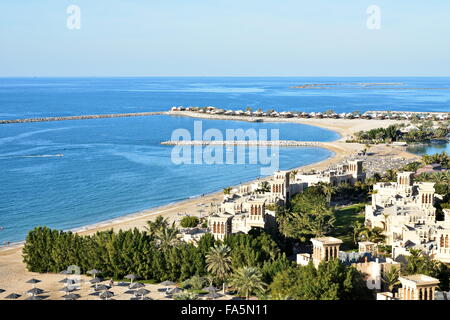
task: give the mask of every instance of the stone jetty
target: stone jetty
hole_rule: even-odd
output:
[[[168,113],[166,112],[143,112],[139,113],[131,113],[111,114],[89,115],[72,116],[58,117],[31,118],[20,119],[4,120],[0,120],[0,124],[22,123],[35,122],[63,121],[70,120],[77,120],[94,119],[107,118],[130,117],[150,116],[159,115],[163,115]]]

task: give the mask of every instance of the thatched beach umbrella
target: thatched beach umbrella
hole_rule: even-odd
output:
[[[14,293],[11,294],[5,297],[7,299],[17,299],[21,297],[21,295]]]
[[[62,297],[66,300],[76,300],[80,298],[80,295],[78,294],[71,293],[66,295],[65,295]]]
[[[174,288],[170,290],[168,290],[168,294],[175,294],[179,293],[183,291],[183,289],[177,287],[175,288]]]
[[[92,270],[87,271],[87,274],[94,275],[94,276],[102,272],[100,272],[100,271],[96,269],[92,269]]]
[[[217,293],[212,291],[206,295],[206,298],[209,299],[216,299],[222,296],[223,295],[221,295]]]
[[[100,293],[100,298],[106,300],[107,300],[115,295],[114,294],[114,293],[110,291],[107,291],[103,292],[101,295]]]
[[[65,288],[61,288],[59,291],[67,293],[70,293],[75,290],[71,289],[73,288],[68,287],[64,287]]]
[[[217,288],[213,286],[209,286],[202,289],[204,291],[212,292],[216,292],[220,290],[220,289]]]
[[[27,281],[26,282],[26,283],[33,284],[33,286],[34,288],[36,284],[41,282],[42,281],[37,279],[33,278]]]
[[[131,282],[132,285],[134,283],[132,282],[138,278],[137,275],[133,274],[129,274],[125,276],[125,279],[129,279]]]
[[[142,300],[144,299],[144,296],[150,293],[150,291],[144,288],[142,288],[138,290],[137,289],[136,294],[137,296],[141,296]]]
[[[128,290],[123,293],[125,294],[136,295],[136,290]]]
[[[71,279],[69,278],[65,278],[57,282],[62,283],[71,283],[75,282]]]
[[[41,300],[45,299],[45,297],[39,296],[31,296],[25,299],[28,300]]]
[[[175,284],[174,282],[167,280],[162,282],[161,281],[160,285],[165,286],[174,286]]]
[[[45,291],[43,290],[38,288],[34,288],[29,290],[28,289],[27,293],[32,295],[33,296],[41,294]]]
[[[138,298],[140,297],[131,297],[130,300],[153,300],[152,298],[148,297]]]
[[[132,289],[139,289],[145,287],[145,284],[138,282],[135,283],[128,288]]]
[[[98,282],[99,283],[103,281],[104,280],[98,277],[95,277],[89,281],[92,284],[94,284],[96,289],[97,289]]]
[[[110,287],[106,285],[99,285],[96,289],[96,291],[105,291],[110,289]]]
[[[0,289],[0,294],[5,292],[5,290],[4,289]]]

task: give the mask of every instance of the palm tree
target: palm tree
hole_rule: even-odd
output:
[[[392,293],[394,289],[400,282],[399,280],[400,270],[395,267],[392,267],[388,272],[384,272],[382,278],[383,283],[388,287],[390,293],[391,292]]]
[[[223,193],[226,195],[229,195],[231,192],[232,188],[231,187],[227,187],[223,189]]]
[[[147,225],[145,228],[149,233],[150,235],[155,236],[157,233],[166,228],[169,226],[168,219],[161,216],[159,216],[154,220],[156,221],[147,221]]]
[[[257,268],[251,267],[244,267],[239,269],[235,272],[231,278],[230,284],[237,290],[239,294],[244,295],[248,301],[251,294],[254,293],[264,292],[266,284],[262,280],[262,274]]]
[[[379,243],[384,241],[385,237],[383,229],[382,229],[378,227],[373,227],[370,231],[369,236],[369,240],[375,243]]]
[[[230,253],[231,249],[227,245],[223,244],[219,244],[212,248],[210,250],[206,257],[207,271],[215,275],[219,281],[222,281],[223,287],[223,291],[225,294],[225,280],[227,276],[231,270],[231,260]]]
[[[173,227],[161,229],[156,233],[157,240],[158,238],[160,248],[164,250],[177,244],[178,243],[178,239],[177,237],[178,233],[178,229],[175,227],[175,223],[173,223],[172,226]]]
[[[357,244],[360,236],[361,234],[366,228],[361,222],[357,221],[356,221],[352,224],[353,234],[353,239],[355,244]]]
[[[290,178],[293,179],[294,179],[298,172],[298,170],[292,170],[290,173]]]

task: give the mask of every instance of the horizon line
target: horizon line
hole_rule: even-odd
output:
[[[140,75],[66,75],[62,76],[56,75],[34,76],[30,75],[24,75],[6,76],[0,75],[0,79],[11,78],[356,78],[360,77],[369,78],[441,78],[450,78],[450,75],[278,75],[214,75]]]

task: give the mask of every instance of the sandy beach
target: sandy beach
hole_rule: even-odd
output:
[[[320,127],[335,131],[342,136],[338,141],[323,143],[324,147],[334,152],[334,156],[321,162],[297,168],[298,170],[307,171],[312,169],[321,170],[337,164],[365,147],[359,144],[346,144],[345,140],[355,132],[362,130],[368,130],[372,128],[385,127],[398,122],[393,120],[319,119],[299,119],[290,118],[286,119],[270,119],[266,121],[301,123]],[[76,230],[80,234],[85,235],[108,229],[123,230],[134,228],[143,229],[147,221],[152,220],[159,216],[167,217],[170,222],[179,220],[183,214],[199,215],[200,206],[208,213],[210,209],[210,204],[221,202],[223,195],[222,190],[200,197],[186,200],[154,209],[150,209],[105,222],[103,222]],[[13,292],[23,295],[20,299],[25,298],[25,292],[33,286],[24,282],[34,277],[43,281],[38,286],[46,291],[45,295],[52,299],[62,298],[63,293],[57,291],[64,285],[57,282],[65,276],[58,274],[36,274],[27,271],[22,261],[21,244],[17,244],[13,246],[0,249],[0,288],[7,292],[0,294],[0,299]],[[393,157],[416,159],[417,156],[406,152],[405,148],[382,145],[372,146],[370,150],[373,157],[379,157],[389,159]],[[249,121],[248,117],[234,117],[207,115],[185,112],[168,112],[167,114],[173,116],[187,116],[210,119],[237,120]],[[148,285],[149,290],[153,292],[149,296],[155,299],[164,299],[164,296],[156,292],[157,286]],[[86,284],[79,293],[85,300],[91,288]],[[130,299],[129,295],[119,294],[115,299]],[[88,296],[89,299],[99,299],[94,296]],[[89,279],[83,276],[82,279]]]

